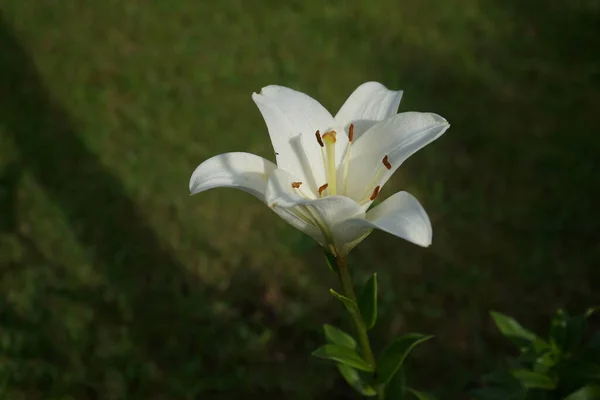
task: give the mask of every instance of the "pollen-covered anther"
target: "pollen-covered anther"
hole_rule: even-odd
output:
[[[292,188],[296,189],[300,187],[302,183],[303,182],[292,182],[291,184]]]
[[[387,155],[383,158],[382,162],[385,167],[389,170],[391,170],[392,166],[388,160],[388,156]]]
[[[380,186],[376,186],[374,190],[369,199],[372,201],[378,196],[380,190]]]
[[[322,192],[327,189],[328,185],[329,186],[327,183],[323,185],[318,188],[319,195],[322,195]]]
[[[324,144],[321,137],[320,132],[318,129],[315,133],[316,138],[318,143],[320,146],[320,147],[324,147]]]
[[[322,139],[329,143],[335,143],[336,141],[336,131],[335,133],[334,129],[323,134]]]
[[[354,134],[354,124],[350,124],[349,128],[348,137],[350,143],[353,142]]]

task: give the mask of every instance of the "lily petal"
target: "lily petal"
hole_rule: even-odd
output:
[[[367,212],[366,219],[354,218],[347,220],[336,229],[340,230],[344,229],[357,232],[361,227],[366,233],[368,229],[379,229],[423,247],[428,247],[432,241],[432,228],[430,220],[426,212],[417,199],[407,192],[398,192]]]
[[[335,116],[336,121],[347,130],[350,124],[354,123],[354,134],[356,139],[376,123],[380,121],[391,117],[396,114],[402,97],[403,91],[393,91],[388,89],[383,85],[377,82],[366,82],[358,87],[349,97]]]
[[[233,152],[218,155],[211,158],[200,164],[193,173],[190,179],[189,187],[191,194],[196,194],[217,187],[230,187],[240,189],[253,195],[265,203],[265,193],[269,176],[277,167],[274,163],[257,155],[241,152]]]
[[[437,114],[414,112],[404,112],[396,115],[374,125],[353,144],[348,184],[348,195],[360,202],[369,197],[376,186],[382,187],[403,162],[417,151],[441,136],[450,126],[446,120]],[[387,166],[383,165],[383,159],[387,155]]]
[[[314,192],[325,180],[325,175],[320,147],[315,136],[315,131],[320,130],[321,134],[335,125],[335,121],[329,112],[316,100],[301,92],[281,86],[271,85],[263,88],[259,94],[253,93],[252,97],[259,109],[266,123],[276,156],[278,166],[288,171],[310,186]]]
[[[332,235],[336,235],[332,228],[348,218],[354,217],[361,218],[365,215],[362,207],[350,198],[343,196],[330,196],[318,198],[313,194],[302,190],[302,185],[296,189],[298,180],[286,171],[277,168],[270,176],[265,196],[268,205],[280,216],[295,227],[312,237],[323,246],[327,247],[332,241]]]

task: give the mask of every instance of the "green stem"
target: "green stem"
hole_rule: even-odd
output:
[[[375,366],[375,358],[373,354],[368,336],[366,325],[359,310],[356,315],[353,315],[358,335],[359,341],[365,360],[368,363]],[[347,266],[345,257],[336,257],[336,261],[338,268],[339,276],[345,296],[358,304],[356,295],[354,290],[349,272]]]

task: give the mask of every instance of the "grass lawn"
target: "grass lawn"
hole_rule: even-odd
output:
[[[320,249],[248,194],[224,189],[189,197],[187,184],[192,171],[203,159],[227,151],[246,151],[274,158],[264,123],[249,94],[268,84],[282,84],[310,94],[334,112],[357,85],[372,79],[405,91],[400,111],[432,111],[445,117],[453,126],[443,137],[408,160],[382,192],[382,199],[402,188],[414,194],[426,208],[434,226],[434,244],[426,250],[377,231],[351,253],[350,263],[357,283],[376,270],[381,278],[381,318],[375,330],[375,351],[395,334],[417,331],[437,336],[411,355],[408,376],[416,387],[437,393],[441,399],[461,399],[508,349],[491,324],[489,309],[509,313],[535,329],[543,328],[556,307],[565,306],[576,312],[600,302],[599,196],[600,8],[599,1],[440,0],[306,1],[68,0],[31,3],[20,0],[1,0],[0,5],[0,397],[13,400],[172,399],[354,399],[332,366],[308,356],[322,341],[321,324],[327,322],[349,327],[338,303],[327,292],[338,283],[325,266]]]

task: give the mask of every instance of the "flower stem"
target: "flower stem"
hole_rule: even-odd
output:
[[[375,366],[375,358],[373,354],[368,336],[366,325],[359,310],[353,317],[355,323],[359,341],[365,360],[368,363]],[[356,295],[354,290],[349,272],[347,266],[346,259],[343,257],[336,257],[336,262],[338,267],[338,271],[343,290],[345,296],[352,300],[354,303],[358,304]]]

